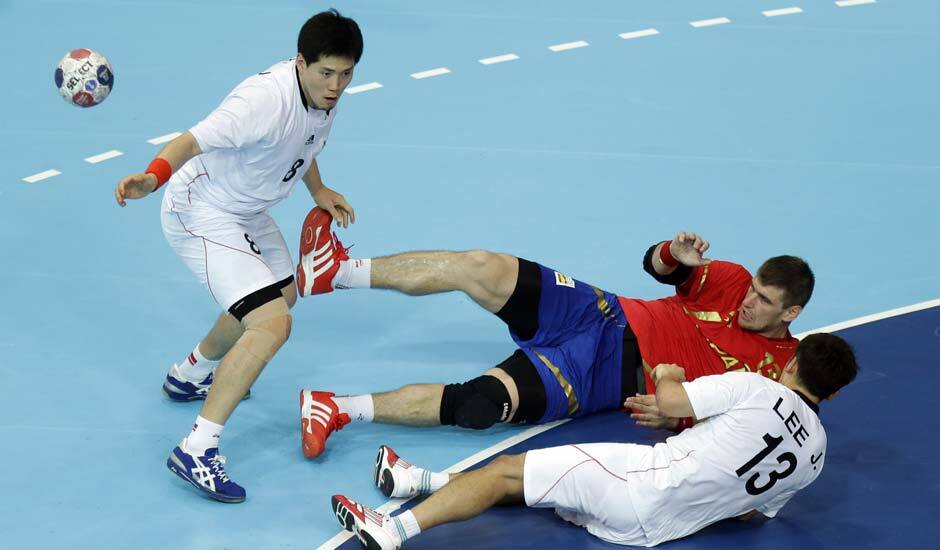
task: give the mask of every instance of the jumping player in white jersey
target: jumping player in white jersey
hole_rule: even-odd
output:
[[[114,196],[122,208],[128,199],[144,198],[169,181],[162,203],[162,229],[171,246],[224,310],[209,333],[181,363],[172,365],[162,388],[168,397],[177,401],[206,400],[191,432],[171,453],[166,466],[214,499],[225,502],[242,502],[247,492],[228,478],[218,446],[226,421],[269,361],[287,340],[291,330],[290,308],[298,298],[292,259],[285,242],[268,209],[289,195],[297,181],[303,181],[317,205],[327,211],[344,228],[355,221],[354,210],[342,195],[324,185],[315,159],[326,143],[336,112],[337,102],[350,81],[363,49],[362,35],[356,22],[332,10],[313,15],[300,30],[296,55],[244,80],[202,121],[164,147],[143,174],[128,175],[117,186]],[[330,236],[328,216],[325,227],[318,228],[312,247],[332,250],[336,239]],[[306,294],[318,292],[315,281],[308,276]],[[322,266],[324,270],[339,269],[339,264]]]
[[[657,405],[666,414],[676,417],[692,416],[703,421],[655,446],[613,443],[572,445],[536,450],[513,456],[502,456],[482,468],[461,475],[430,472],[403,461],[388,447],[381,447],[374,473],[375,483],[387,493],[400,498],[429,491],[431,476],[445,476],[444,486],[415,508],[391,518],[336,494],[331,500],[341,526],[356,533],[364,549],[399,549],[405,540],[442,523],[470,519],[496,504],[524,502],[529,507],[554,508],[558,515],[608,542],[647,547],[689,535],[715,522],[732,517],[748,519],[759,514],[773,518],[792,496],[815,480],[823,468],[827,438],[818,416],[818,402],[830,398],[855,378],[858,369],[852,348],[837,335],[813,334],[802,341],[777,382],[753,373],[734,372],[705,376],[686,383],[682,367],[662,363],[654,369]]]

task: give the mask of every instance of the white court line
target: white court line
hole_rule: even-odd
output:
[[[356,94],[362,92],[378,89],[383,87],[382,83],[374,82],[369,83],[347,88],[344,93],[351,94]]]
[[[457,463],[443,471],[447,473],[459,472],[514,445],[541,433],[570,421],[570,419],[564,419],[533,427],[528,429],[493,445]],[[317,550],[333,550],[355,535],[344,530],[338,533],[319,546]],[[374,509],[380,513],[387,514],[396,510],[411,499],[403,499],[395,498]]]
[[[410,74],[410,76],[415,79],[421,79],[433,77],[442,75],[447,74],[451,72],[448,68],[444,67],[441,67],[433,69],[424,71]]]
[[[147,140],[148,143],[155,145],[162,144],[171,141],[183,134],[180,132],[175,132],[160,136]]]
[[[694,21],[690,22],[690,25],[696,28],[700,28],[719,25],[731,23],[731,20],[726,17],[717,18],[702,20]]]
[[[84,161],[91,164],[95,164],[117,157],[122,156],[124,153],[118,150],[111,150],[106,152],[86,158],[85,157]]]
[[[510,61],[519,59],[518,55],[512,53],[482,59],[478,62],[484,65],[488,65]]]
[[[848,7],[869,4],[873,4],[877,2],[877,0],[839,0],[834,3],[839,7]]]
[[[22,181],[29,183],[33,183],[49,178],[56,176],[61,174],[61,172],[55,169],[51,169],[23,178],[22,177]]]
[[[589,46],[589,42],[583,41],[579,41],[571,42],[549,46],[548,49],[554,52],[564,51]]]
[[[795,335],[795,337],[800,339],[810,334],[822,332],[828,333],[854,327],[884,319],[935,307],[940,306],[940,299],[934,299],[869,315],[825,326]]]
[[[799,7],[790,7],[786,8],[783,8],[763,11],[762,14],[767,17],[773,17],[780,16],[803,13],[803,10]]]
[[[621,33],[618,36],[623,39],[626,40],[657,35],[660,34],[658,30],[654,28],[643,29],[643,30]]]

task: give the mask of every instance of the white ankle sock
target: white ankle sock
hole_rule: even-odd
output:
[[[186,447],[193,453],[199,456],[204,455],[207,449],[219,447],[220,438],[224,430],[224,425],[217,424],[206,419],[198,415],[192,431],[186,439]]]
[[[371,259],[351,259],[342,262],[339,269],[334,277],[332,282],[334,289],[371,288]]]
[[[366,395],[350,396],[339,396],[333,397],[334,402],[336,403],[341,413],[345,413],[349,415],[351,420],[357,421],[372,422],[374,418],[374,403],[371,393]]]
[[[417,489],[418,494],[430,494],[435,492],[447,484],[450,478],[449,474],[440,472],[435,472],[414,466],[410,471],[414,485]]]
[[[220,361],[210,361],[202,355],[198,343],[192,353],[179,363],[179,370],[189,381],[200,382],[206,378],[218,365]]]
[[[396,531],[402,543],[418,534],[422,531],[411,509],[404,512],[390,519],[391,521],[386,524],[392,531]]]

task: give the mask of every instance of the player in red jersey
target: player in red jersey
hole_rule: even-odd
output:
[[[703,258],[710,245],[694,233],[679,233],[675,239],[651,246],[644,257],[644,269],[658,281],[677,286],[673,297],[650,301],[621,297],[527,260],[485,251],[455,252],[414,252],[365,260],[336,258],[342,264],[331,284],[333,288],[387,288],[414,295],[460,290],[506,322],[520,350],[481,376],[462,384],[414,384],[389,392],[355,396],[336,396],[328,392],[302,390],[301,399],[304,452],[309,457],[320,455],[331,432],[355,420],[423,426],[446,424],[475,429],[487,428],[499,422],[540,423],[628,406],[639,425],[676,429],[687,427],[692,419],[674,419],[660,414],[652,394],[656,388],[649,376],[649,366],[668,362],[684,366],[688,379],[730,371],[753,371],[775,380],[796,350],[797,340],[790,335],[789,326],[809,300],[815,280],[811,270],[801,258],[780,255],[765,262],[754,277],[741,265]]]

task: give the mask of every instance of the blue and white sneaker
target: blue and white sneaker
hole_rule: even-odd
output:
[[[206,378],[199,382],[193,381],[185,377],[179,365],[173,364],[170,369],[163,384],[163,391],[166,396],[172,400],[180,402],[185,402],[205,399],[213,381],[213,373],[210,372]],[[251,394],[249,389],[243,399],[249,398]]]
[[[185,438],[171,453],[167,461],[167,467],[174,473],[205,493],[211,498],[218,501],[229,503],[239,503],[244,501],[246,497],[246,490],[229,479],[224,467],[225,457],[219,454],[219,448],[208,448],[203,456],[198,456],[191,453],[185,447]]]

